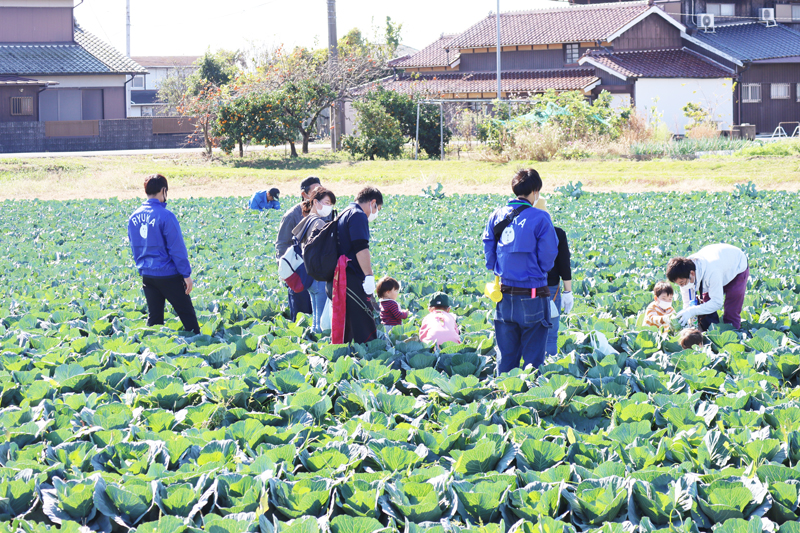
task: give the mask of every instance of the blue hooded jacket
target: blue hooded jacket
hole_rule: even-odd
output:
[[[148,199],[130,216],[128,224],[128,234],[135,263],[140,275],[152,277],[166,277],[180,275],[185,278],[191,277],[191,269],[187,251],[179,224],[175,215],[170,211],[158,199]]]
[[[553,268],[555,259],[558,253],[558,240],[549,214],[542,210],[531,207],[522,211],[505,231],[499,241],[495,241],[493,227],[521,205],[530,203],[525,200],[513,199],[505,206],[494,211],[488,221],[483,237],[486,267],[500,277],[503,285],[520,288],[539,288],[547,285],[547,274]]]

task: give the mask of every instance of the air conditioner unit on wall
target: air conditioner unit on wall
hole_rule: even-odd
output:
[[[776,25],[775,16],[775,8],[759,8],[759,21],[765,23],[768,27]]]
[[[699,14],[697,17],[697,22],[698,28],[702,29],[706,32],[714,32],[714,20],[715,16],[712,14]]]

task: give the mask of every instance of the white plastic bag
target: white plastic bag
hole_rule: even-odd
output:
[[[332,303],[330,299],[327,299],[325,305],[320,321],[320,326],[323,331],[332,329]]]
[[[560,314],[554,300],[550,299],[549,298],[550,305],[551,321],[558,320],[560,316]]]
[[[593,331],[590,335],[592,348],[600,351],[604,355],[614,354],[618,354],[619,352],[611,346],[606,337],[602,332],[597,331]]]

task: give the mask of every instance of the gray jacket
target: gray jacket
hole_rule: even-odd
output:
[[[303,218],[302,213],[302,203],[299,203],[284,213],[280,223],[277,236],[275,243],[276,251],[276,257],[280,259],[292,244],[293,231]]]

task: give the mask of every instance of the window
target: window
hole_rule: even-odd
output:
[[[144,89],[145,85],[145,81],[144,76],[140,75],[139,76],[135,76],[132,83],[132,87],[135,89]]]
[[[717,16],[726,17],[730,17],[735,16],[735,4],[729,3],[706,3],[706,13],[713,14]]]
[[[792,20],[795,21],[800,21],[800,5],[792,5]]]
[[[16,116],[28,116],[33,115],[33,97],[11,97],[11,115]]]
[[[742,103],[757,103],[761,101],[761,88],[760,84],[742,84]]]
[[[771,99],[790,99],[790,85],[787,83],[772,83],[770,86],[770,95]]]
[[[565,63],[570,64],[578,63],[578,61],[580,58],[579,43],[573,43],[571,44],[565,44],[565,52],[566,56],[565,59]]]
[[[800,83],[797,83],[796,86],[796,98],[797,102],[800,102]]]

